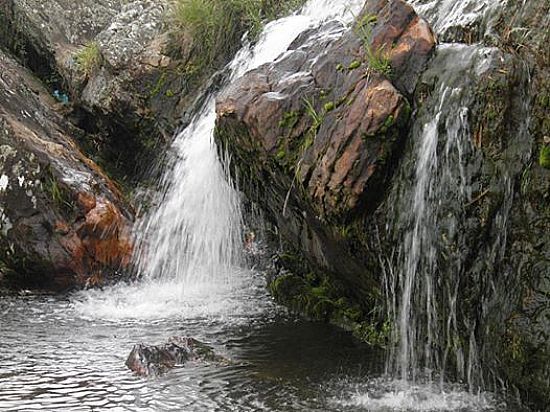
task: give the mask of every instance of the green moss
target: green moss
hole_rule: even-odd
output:
[[[390,342],[391,334],[391,323],[388,321],[382,323],[380,326],[367,322],[358,323],[353,331],[354,335],[359,339],[368,343],[375,346],[379,346],[383,347],[387,346]]]
[[[152,87],[149,94],[149,97],[152,98],[160,94],[166,83],[167,78],[167,74],[163,71],[158,77],[156,82]]]
[[[298,121],[299,119],[299,113],[295,111],[289,111],[291,112],[286,112],[283,114],[283,118],[279,121],[279,126],[280,128],[289,129],[293,129]]]
[[[544,168],[549,169],[550,169],[550,145],[544,145],[541,149],[539,155],[539,165]]]
[[[103,63],[103,59],[99,45],[95,42],[91,42],[84,46],[76,53],[74,57],[76,62],[78,66],[79,71],[86,76],[89,77],[93,74],[100,69]]]
[[[339,72],[343,72],[345,70],[345,66],[341,63],[340,63],[336,66],[336,70]]]
[[[358,60],[354,60],[348,65],[348,69],[350,70],[354,70],[360,67],[361,66],[361,62]]]
[[[394,115],[390,115],[385,119],[384,123],[384,127],[388,128],[392,126],[394,124],[395,120],[393,116]]]
[[[302,276],[287,274],[279,277],[272,282],[269,287],[272,294],[279,303],[283,304],[293,311],[304,315],[314,320],[329,322],[353,332],[354,336],[372,345],[385,346],[389,341],[391,329],[388,322],[374,321],[367,316],[358,305],[351,304],[346,298],[341,296],[339,289],[331,282],[327,276],[320,276],[312,273]]]
[[[324,104],[324,108],[325,112],[330,112],[334,110],[335,108],[335,103],[331,101]]]
[[[279,148],[276,154],[276,158],[279,160],[285,159],[286,153],[284,149],[285,148]]]

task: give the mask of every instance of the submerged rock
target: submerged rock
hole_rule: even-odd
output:
[[[185,337],[171,337],[167,343],[153,346],[141,344],[135,345],[128,357],[125,363],[128,368],[141,376],[156,376],[162,374],[175,367],[182,366],[188,362],[225,362],[226,359],[214,353],[213,349],[207,345],[193,338]]]
[[[14,287],[61,289],[100,283],[128,264],[132,248],[129,231],[133,213],[114,183],[105,175],[97,165],[81,153],[73,138],[83,132],[67,122],[59,111],[63,108],[35,77],[0,50],[0,283]]]

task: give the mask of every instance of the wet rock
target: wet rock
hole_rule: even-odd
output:
[[[275,63],[258,68],[234,83],[217,102],[218,119],[216,137],[221,146],[229,150],[239,171],[244,190],[265,209],[289,242],[319,266],[337,273],[353,293],[373,293],[374,287],[359,256],[352,256],[345,249],[342,233],[346,227],[360,220],[377,206],[386,189],[394,162],[403,146],[411,109],[408,98],[435,46],[435,37],[426,23],[403,1],[372,1],[368,2],[352,28],[333,23],[302,36],[294,42],[289,53]]]
[[[70,117],[79,127],[89,131],[90,139],[78,141],[89,154],[101,160],[118,179],[131,181],[141,177],[161,146],[170,140],[184,104],[180,99],[188,103],[183,89],[188,86],[181,74],[181,66],[185,65],[185,56],[180,56],[182,61],[174,62],[169,55],[169,38],[165,24],[168,1],[132,0],[80,0],[76,1],[58,0],[47,2],[32,0],[8,0],[0,4],[0,44],[9,50],[59,94],[68,93],[73,112]]]
[[[63,108],[34,76],[0,50],[0,283],[14,287],[61,289],[100,283],[128,265],[132,248],[129,229],[133,213],[116,186],[97,165],[81,153],[73,138],[83,133],[63,119]]]
[[[140,376],[157,376],[164,373],[173,368],[182,366],[188,362],[226,362],[225,358],[215,354],[212,348],[205,344],[193,338],[183,337],[173,337],[165,344],[152,346],[141,344],[135,345],[125,363],[128,368]]]

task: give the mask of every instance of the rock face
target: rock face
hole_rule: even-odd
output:
[[[156,154],[154,148],[169,141],[182,110],[180,99],[190,99],[182,91],[188,86],[182,72],[182,61],[174,63],[169,54],[168,37],[164,25],[167,1],[134,0],[129,2],[124,0],[77,1],[55,0],[47,3],[35,0],[7,0],[0,3],[0,43],[52,88],[68,94],[72,118],[79,127],[87,131],[90,138],[79,142],[87,152],[107,167],[119,180],[134,181],[141,176]]]
[[[97,283],[112,275],[120,268],[128,265],[132,247],[128,231],[132,213],[116,186],[96,165],[81,153],[73,138],[84,133],[63,119],[62,108],[36,78],[0,50],[0,283],[16,287],[39,287],[58,289]]]
[[[280,260],[284,272],[270,286],[278,300],[313,317],[351,326],[363,338],[372,342],[395,343],[398,332],[392,330],[401,308],[407,270],[431,276],[429,285],[420,274],[412,280],[411,306],[419,315],[414,318],[417,336],[438,336],[440,347],[434,343],[433,356],[461,381],[468,361],[474,387],[500,378],[519,391],[523,400],[537,410],[549,404],[547,389],[550,384],[549,307],[550,280],[549,175],[545,160],[550,132],[548,118],[548,34],[549,2],[497,2],[413,1],[415,9],[432,24],[441,40],[463,42],[439,45],[430,61],[436,40],[425,22],[405,2],[370,0],[350,31],[334,23],[301,36],[282,59],[253,71],[231,87],[218,101],[217,143],[230,154],[242,189],[250,200],[258,204],[275,227],[284,247]],[[429,319],[425,308],[435,303],[437,316]]]
[[[375,210],[391,175],[393,163],[402,149],[411,110],[408,98],[414,89],[417,79],[435,47],[435,38],[427,24],[417,16],[412,8],[402,1],[369,1],[352,30],[332,23],[319,32],[301,36],[291,47],[291,52],[277,62],[262,67],[246,75],[226,91],[217,104],[218,119],[217,140],[236,157],[241,180],[253,182],[259,193],[247,192],[261,203],[289,241],[320,266],[339,275],[348,291],[359,296],[373,293],[375,287],[364,271],[360,256],[350,254],[346,247],[343,233],[348,225],[363,218],[367,210]],[[335,34],[346,32],[334,42]]]
[[[158,376],[177,366],[182,366],[188,362],[224,362],[225,359],[215,354],[212,348],[203,343],[192,338],[184,337],[172,337],[166,344],[155,346],[150,346],[141,344],[135,345],[125,363],[128,368],[140,376]]]

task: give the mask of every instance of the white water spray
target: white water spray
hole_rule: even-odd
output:
[[[189,125],[176,136],[168,163],[161,182],[162,191],[155,198],[154,205],[138,226],[136,257],[136,266],[143,279],[140,284],[123,287],[115,287],[110,291],[97,294],[90,292],[79,305],[81,310],[91,316],[123,318],[128,317],[164,317],[180,310],[185,315],[188,301],[192,299],[196,308],[198,299],[212,303],[203,305],[205,312],[213,313],[207,309],[214,306],[216,314],[224,310],[220,303],[235,290],[248,286],[246,270],[241,256],[242,244],[242,220],[239,195],[227,172],[228,159],[220,159],[213,138],[216,118],[215,105],[217,93],[213,92],[204,99],[204,103],[194,116]],[[260,65],[272,62],[284,53],[295,39],[304,31],[319,26],[327,20],[339,20],[344,23],[351,22],[363,5],[363,0],[310,0],[295,14],[267,24],[256,45],[243,47],[228,66],[230,83]],[[327,30],[326,36],[335,36],[334,30]]]
[[[184,292],[186,288],[202,284],[211,288],[229,281],[232,268],[242,266],[240,257],[242,220],[239,205],[239,195],[218,156],[213,139],[216,118],[215,107],[216,94],[212,94],[190,124],[176,137],[173,147],[177,161],[173,167],[167,171],[163,179],[167,192],[158,199],[158,207],[145,218],[144,230],[138,236],[137,262],[138,271],[150,279],[176,279]],[[331,2],[325,1],[309,1],[299,13],[268,24],[255,47],[244,47],[230,64],[230,81],[259,66],[274,60],[284,52],[295,38],[306,29],[316,26],[330,18],[348,18],[358,9],[351,10],[350,6],[361,2],[345,1]]]

